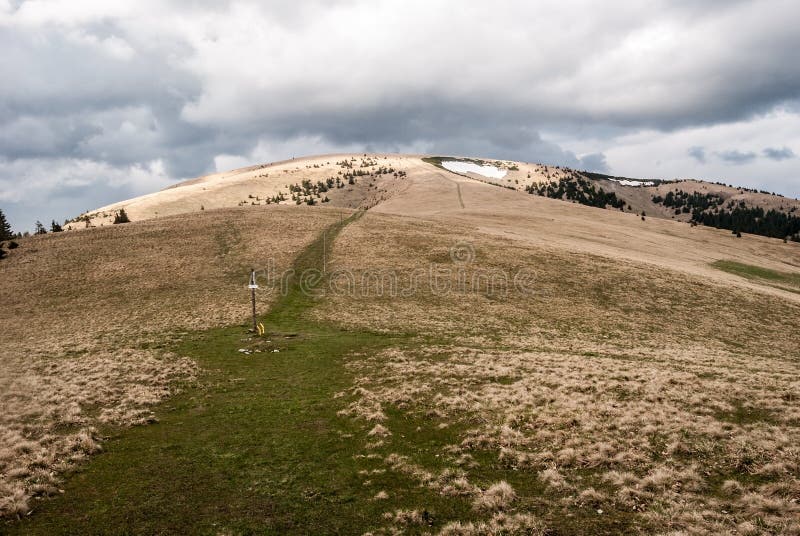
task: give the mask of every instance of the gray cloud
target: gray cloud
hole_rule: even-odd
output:
[[[763,155],[771,160],[780,161],[793,158],[797,155],[788,147],[784,147],[782,148],[765,148],[763,151]]]
[[[610,170],[604,154],[600,153],[595,153],[593,154],[586,155],[580,159],[580,164],[581,168],[588,171],[601,172],[607,172]]]
[[[720,2],[661,1],[654,3],[627,2],[623,9],[608,10],[589,3],[524,4],[503,1],[465,9],[453,2],[376,3],[365,0],[316,0],[312,2],[141,2],[99,4],[93,7],[45,0],[0,6],[0,68],[13,83],[0,84],[0,203],[27,204],[14,225],[31,227],[29,218],[46,217],[50,207],[70,205],[59,193],[64,180],[98,185],[75,194],[75,212],[138,192],[147,187],[212,171],[218,154],[250,158],[260,145],[282,146],[288,140],[317,139],[326,147],[389,150],[420,148],[434,152],[537,161],[612,172],[620,163],[608,156],[617,139],[643,132],[661,133],[753,121],[777,110],[800,115],[800,65],[793,59],[800,42],[794,23],[800,16],[800,4],[783,0]],[[720,140],[693,140],[689,154],[697,164],[706,164],[705,151],[740,169],[759,161],[754,153],[727,150]],[[793,140],[776,141],[766,134],[757,140],[766,158],[791,164],[792,150],[772,149]],[[18,191],[20,177],[39,186]]]
[[[738,150],[727,150],[716,153],[720,159],[727,163],[735,165],[740,165],[748,163],[754,160],[757,155],[753,152],[742,152]]]
[[[702,164],[706,163],[706,157],[705,148],[698,146],[694,146],[688,149],[687,154],[698,162]]]

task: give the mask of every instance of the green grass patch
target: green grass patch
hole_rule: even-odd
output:
[[[768,409],[744,405],[741,401],[737,401],[731,411],[725,411],[716,413],[715,417],[721,421],[729,422],[740,425],[752,424],[762,422],[770,424],[779,424],[780,421],[776,418],[773,412]]]
[[[712,266],[729,273],[751,280],[768,284],[788,291],[800,293],[800,274],[786,272],[782,272],[761,267],[727,260],[720,260],[712,263]]]

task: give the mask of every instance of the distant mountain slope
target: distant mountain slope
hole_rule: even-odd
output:
[[[351,208],[370,208],[385,201],[406,188],[410,179],[424,179],[439,170],[473,180],[527,193],[640,215],[689,222],[775,238],[800,240],[800,201],[773,194],[716,183],[684,179],[670,181],[621,177],[540,164],[475,158],[386,154],[341,154],[308,157],[248,167],[189,180],[158,192],[110,205],[81,215],[66,224],[68,230],[111,224],[117,211],[124,209],[132,221],[212,209],[275,204],[288,205],[304,204],[337,206]]]
[[[336,207],[365,208],[376,204],[393,188],[400,183],[408,171],[423,165],[419,158],[401,155],[339,154],[301,158],[243,168],[209,175],[186,181],[154,193],[108,205],[80,215],[66,224],[65,229],[71,230],[112,224],[116,212],[124,209],[132,221],[136,221],[213,209],[275,204],[288,205],[308,204],[319,205],[335,201]]]

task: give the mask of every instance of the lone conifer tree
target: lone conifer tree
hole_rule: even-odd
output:
[[[39,221],[37,220],[35,224],[35,230],[34,234],[39,235],[43,235],[47,233],[47,231],[43,224]]]
[[[9,240],[15,237],[14,236],[11,230],[11,227],[1,209],[0,211],[0,241],[5,240]]]
[[[114,219],[113,223],[118,224],[129,223],[130,221],[124,208],[123,208],[118,212],[116,213]]]

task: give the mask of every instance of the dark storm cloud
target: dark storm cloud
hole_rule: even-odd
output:
[[[698,162],[702,164],[706,163],[706,157],[705,148],[698,146],[694,146],[689,148],[687,152],[689,156],[696,160]]]
[[[605,155],[601,153],[596,153],[592,154],[586,155],[580,159],[580,164],[583,170],[598,172],[605,172],[609,171],[609,167],[606,161]]]
[[[409,145],[421,141],[430,143],[441,152],[449,152],[457,154],[480,154],[502,158],[524,159],[533,157],[532,148],[539,157],[546,157],[554,161],[566,159],[577,162],[573,154],[543,140],[538,130],[528,124],[520,124],[524,118],[510,117],[488,107],[474,107],[448,101],[436,96],[422,96],[394,106],[369,108],[364,110],[334,111],[281,119],[271,125],[272,132],[279,137],[319,134],[333,143],[342,144],[372,143],[376,147],[394,144]]]
[[[57,157],[79,153],[81,144],[91,137],[101,135],[103,130],[98,126],[89,124],[75,117],[62,118],[58,117],[42,118],[27,116],[21,116],[0,125],[0,145],[6,158]]]
[[[771,160],[780,161],[793,158],[795,157],[795,153],[791,149],[787,147],[781,148],[765,148],[763,151],[763,155]]]

